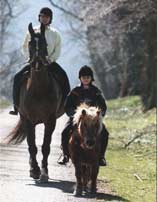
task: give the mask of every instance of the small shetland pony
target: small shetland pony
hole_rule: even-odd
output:
[[[75,195],[78,196],[82,194],[82,191],[87,191],[87,186],[89,189],[90,193],[94,194],[95,192],[96,194],[96,185],[97,177],[99,169],[100,145],[101,141],[102,121],[102,117],[100,111],[100,109],[95,107],[91,107],[85,104],[81,104],[77,109],[73,120],[74,125],[77,125],[74,128],[71,138],[69,142],[69,148],[71,159],[74,165],[75,169],[75,174],[77,183],[76,186]]]

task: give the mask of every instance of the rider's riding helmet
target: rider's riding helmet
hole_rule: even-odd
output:
[[[44,8],[41,8],[39,15],[39,22],[40,20],[40,16],[44,14],[45,15],[50,17],[50,22],[49,23],[50,25],[53,18],[53,13],[51,9],[47,7],[42,7]]]
[[[80,71],[79,72],[79,80],[81,76],[91,76],[93,82],[94,80],[93,72],[91,68],[85,65],[86,66],[81,67]]]

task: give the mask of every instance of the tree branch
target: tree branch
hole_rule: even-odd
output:
[[[63,12],[69,15],[82,22],[85,20],[82,18],[81,18],[72,12],[67,10],[60,6],[59,6],[56,4],[51,0],[48,1],[52,4],[50,5],[52,5]]]
[[[151,125],[143,129],[143,131],[139,133],[139,134],[135,136],[129,141],[124,145],[124,148],[126,148],[137,139],[151,132],[155,132],[150,130],[152,129],[153,131],[153,125]]]
[[[8,15],[11,17],[14,17],[12,13],[12,9],[9,2],[7,1],[9,0],[6,0],[6,3],[8,7],[9,11]]]

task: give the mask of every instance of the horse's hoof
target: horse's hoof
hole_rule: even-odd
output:
[[[39,179],[40,175],[40,172],[38,172],[30,171],[30,177],[31,177],[36,180]]]
[[[40,182],[43,183],[47,183],[49,178],[47,174],[46,175],[42,175],[41,173],[40,178]]]
[[[35,169],[31,170],[30,171],[30,177],[32,177],[34,179],[39,179],[41,172],[40,174],[40,169],[37,170]]]
[[[90,190],[90,194],[95,195],[97,191],[97,190],[98,189],[94,188]]]
[[[44,183],[48,182],[49,177],[48,174],[48,170],[44,168],[42,168],[40,178],[40,182]]]
[[[78,188],[74,190],[74,196],[78,197],[82,195],[82,189],[78,189]]]

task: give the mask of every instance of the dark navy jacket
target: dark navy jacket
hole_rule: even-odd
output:
[[[100,108],[101,110],[102,115],[104,116],[106,112],[107,108],[105,100],[100,90],[95,86],[91,84],[89,88],[87,89],[84,88],[83,85],[76,87],[71,91],[67,97],[65,104],[65,110],[66,114],[70,117],[74,115],[76,109],[81,103],[85,103],[91,106],[95,106]]]

